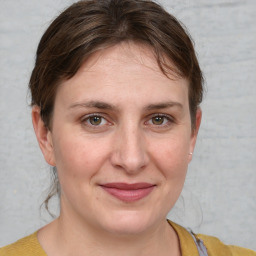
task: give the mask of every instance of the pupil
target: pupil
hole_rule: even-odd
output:
[[[95,116],[91,117],[90,118],[90,123],[93,125],[99,125],[101,122],[101,117]]]
[[[157,116],[159,117],[154,117],[153,119],[153,123],[158,125],[163,123],[163,117],[161,117]]]

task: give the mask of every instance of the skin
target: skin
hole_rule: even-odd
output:
[[[192,131],[188,97],[188,82],[185,78],[167,77],[161,72],[150,48],[132,43],[123,43],[98,52],[83,64],[75,76],[60,85],[56,96],[51,130],[46,129],[41,119],[39,107],[33,106],[32,118],[35,131],[40,147],[48,164],[57,167],[61,188],[61,209],[59,218],[40,230],[38,234],[39,241],[48,255],[86,255],[123,255],[181,255],[177,234],[166,221],[166,216],[177,200],[183,187],[188,165],[192,158],[190,154],[194,149],[201,118],[201,112],[199,108],[196,117],[196,128]],[[125,202],[114,197],[101,188],[101,183],[120,182],[129,183],[146,182],[154,185],[152,192],[142,199],[132,202]]]

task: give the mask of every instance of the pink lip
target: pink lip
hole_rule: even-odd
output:
[[[135,183],[131,184],[123,183],[107,183],[100,186],[111,195],[115,197],[120,200],[127,202],[132,202],[137,201],[147,196],[154,188],[156,186],[148,183]]]

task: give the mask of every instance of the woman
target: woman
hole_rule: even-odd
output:
[[[187,256],[185,255],[256,255],[253,251],[223,244],[216,238],[191,233],[178,225],[166,220],[166,216],[177,200],[182,190],[188,165],[191,160],[201,120],[201,112],[200,105],[203,93],[203,77],[190,38],[176,19],[154,2],[138,0],[111,0],[99,1],[94,0],[79,2],[71,6],[56,18],[44,34],[38,46],[36,62],[30,80],[30,87],[32,98],[32,119],[38,142],[47,163],[55,168],[59,182],[55,188],[60,194],[60,217],[30,236],[0,250],[0,255],[159,255]]]

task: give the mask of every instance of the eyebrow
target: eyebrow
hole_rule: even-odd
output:
[[[82,108],[80,107],[85,108],[93,108],[104,109],[113,110],[117,108],[112,105],[111,104],[99,101],[89,101],[87,102],[78,103],[72,104],[69,108],[69,109],[78,108],[76,107]]]
[[[144,108],[145,110],[149,111],[157,109],[164,109],[168,108],[177,107],[182,109],[183,107],[183,105],[181,103],[177,102],[165,102],[163,103],[151,104],[149,105]]]
[[[87,101],[89,102],[76,103],[72,104],[69,108],[69,109],[78,108],[94,108],[112,110],[117,110],[119,109],[115,106],[111,104],[105,102],[99,101]],[[146,111],[150,111],[158,109],[164,109],[168,108],[177,107],[182,109],[183,107],[184,106],[180,103],[178,102],[174,102],[170,101],[172,102],[165,102],[161,103],[151,104],[148,105],[143,108]]]

